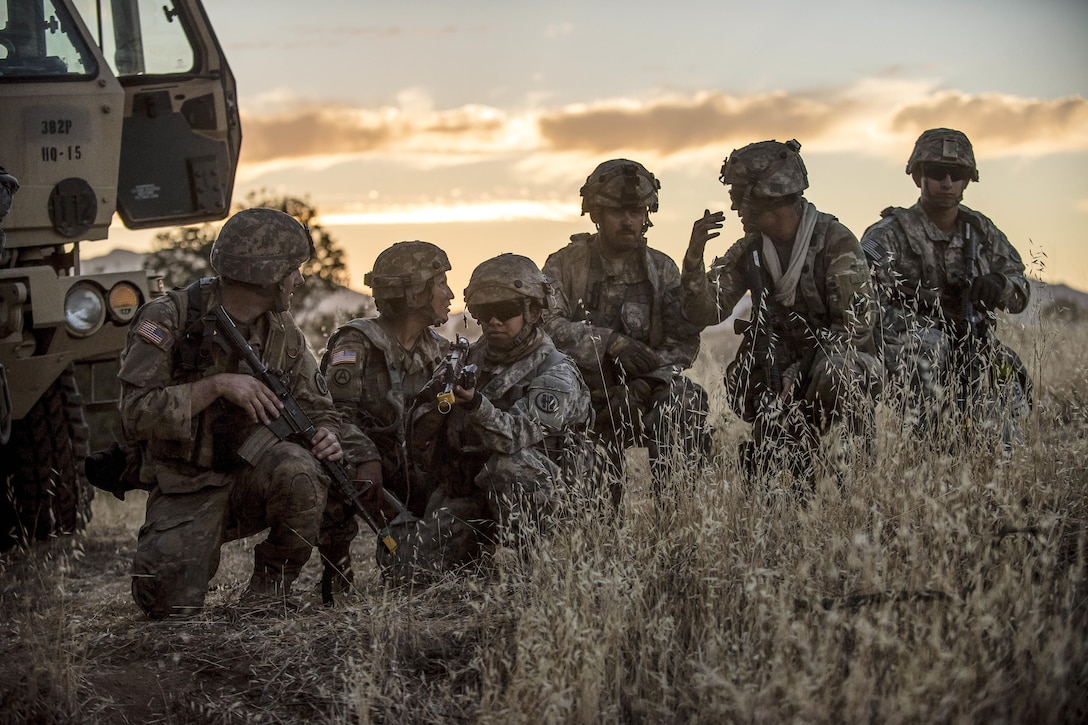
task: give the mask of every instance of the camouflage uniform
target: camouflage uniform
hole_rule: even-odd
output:
[[[981,337],[972,339],[968,322],[972,281],[988,275],[999,274],[1003,282],[993,308],[1019,314],[1027,307],[1031,291],[1019,253],[989,218],[960,204],[954,231],[946,233],[937,227],[919,202],[910,208],[890,207],[881,212],[882,219],[866,230],[861,241],[871,267],[882,312],[878,335],[887,371],[909,390],[909,404],[923,434],[942,435],[936,428],[937,420],[964,405],[964,386],[974,388],[977,421],[998,431],[1006,444],[1020,440],[1019,422],[1030,412],[1031,381],[1019,357],[992,335],[994,320],[981,309],[975,313],[982,329]],[[924,162],[965,166],[978,179],[970,143],[962,133],[946,129],[934,129],[923,134],[906,168],[910,175]],[[970,367],[979,363],[986,375],[972,375]],[[947,140],[948,148],[935,147]],[[940,155],[958,149],[957,155]],[[972,381],[968,377],[986,378]]]
[[[412,350],[403,349],[383,318],[354,319],[339,328],[330,339],[328,349],[322,361],[322,368],[327,377],[331,394],[345,421],[358,427],[372,443],[372,449],[359,460],[382,460],[384,485],[418,515],[426,504],[431,489],[411,473],[406,455],[406,412],[417,394],[430,380],[449,348],[449,342],[435,331],[426,329]]]
[[[816,211],[800,194],[808,185],[807,173],[793,143],[761,142],[733,152],[723,165],[722,182],[734,187],[730,194],[751,198],[753,188],[771,203],[796,198],[802,205],[802,213],[815,213],[815,221],[792,305],[786,305],[774,297],[775,285],[767,270],[764,234],[750,231],[704,272],[702,260],[686,255],[682,275],[684,316],[698,324],[711,325],[727,319],[740,299],[759,281],[762,310],[753,310],[753,325],[761,325],[769,340],[770,368],[795,382],[801,404],[798,416],[774,419],[783,413],[767,402],[768,369],[755,359],[756,341],[747,335],[726,375],[727,394],[734,411],[754,426],[755,446],[761,446],[773,429],[778,440],[805,444],[791,462],[795,472],[811,477],[811,455],[816,433],[826,432],[833,421],[845,418],[855,433],[864,433],[871,415],[871,397],[881,385],[882,367],[876,353],[872,331],[876,309],[868,269],[857,237],[832,215]],[[798,166],[785,172],[778,165],[785,158]],[[753,271],[753,253],[759,257],[759,268]],[[773,181],[777,174],[785,178],[777,187]],[[760,449],[758,454],[762,461],[770,452]],[[745,460],[750,469],[757,461]]]
[[[338,411],[342,414],[345,430],[358,430],[370,444],[357,458],[357,462],[381,460],[383,486],[403,502],[416,517],[422,515],[434,487],[407,453],[407,414],[418,392],[427,385],[449,348],[449,342],[432,329],[424,329],[413,348],[407,351],[397,339],[392,320],[415,310],[407,299],[430,289],[436,276],[451,268],[444,252],[428,242],[412,241],[396,243],[380,254],[364,282],[371,287],[382,314],[376,319],[354,319],[343,325],[330,338],[321,365]],[[340,573],[335,586],[344,590],[352,579],[350,545],[360,529],[350,506],[335,493],[328,498],[318,549],[326,562],[334,562]],[[444,320],[431,320],[437,325]]]
[[[647,445],[657,473],[671,459],[671,442],[678,441],[689,456],[705,455],[710,444],[705,428],[709,404],[705,390],[680,373],[692,365],[698,353],[702,326],[690,323],[681,310],[679,269],[671,258],[642,241],[641,248],[619,263],[602,256],[600,234],[573,234],[570,244],[549,256],[542,270],[557,288],[557,305],[545,313],[545,328],[558,348],[574,358],[591,391],[595,415],[595,435],[611,448],[615,461],[623,447]],[[617,333],[649,346],[659,357],[660,367],[642,377],[626,376],[606,348]],[[583,188],[583,213],[604,202],[602,195]],[[648,202],[645,193],[636,194],[635,202],[657,211],[656,189]],[[607,161],[587,180],[587,187],[593,181]]]
[[[872,335],[875,312],[870,279],[857,237],[831,214],[819,213],[795,304],[771,315],[777,365],[783,373],[803,382],[803,398],[810,406],[822,405],[825,411],[840,410],[844,401],[839,399],[855,392],[867,392],[873,384],[878,384],[881,373]],[[751,251],[762,246],[762,237],[757,232],[740,239],[704,273],[702,265],[690,266],[686,263],[682,275],[684,310],[689,318],[710,326],[728,318],[737,303],[749,290]],[[730,391],[742,395],[745,422],[754,420],[756,385],[744,391]]]
[[[578,464],[573,454],[582,448],[580,440],[591,420],[590,395],[574,362],[557,350],[543,329],[527,323],[516,346],[508,350],[493,350],[484,338],[472,345],[467,362],[479,366],[474,405],[454,405],[447,415],[439,412],[434,392],[421,396],[412,413],[411,443],[426,462],[427,473],[442,486],[432,496],[415,534],[403,540],[398,555],[418,571],[449,570],[477,558],[483,548],[498,542],[517,544],[525,533],[556,512],[557,490],[572,483]],[[503,255],[492,261],[505,270],[516,255]],[[471,281],[465,300],[472,309],[474,287]],[[541,276],[539,270],[525,257],[516,257]]]
[[[204,314],[220,303],[220,281],[201,283],[198,321],[186,330],[187,304],[179,293],[168,294],[144,305],[131,325],[120,371],[122,420],[127,439],[140,444],[143,456],[140,478],[150,489],[145,521],[140,530],[134,564],[133,595],[138,605],[153,618],[197,612],[203,605],[208,584],[218,568],[221,544],[271,528],[268,537],[255,547],[251,592],[286,592],[309,557],[317,535],[327,484],[319,463],[305,446],[279,440],[264,426],[250,423],[237,407],[220,398],[197,416],[190,412],[193,383],[222,372],[252,373],[245,364],[204,338]],[[267,312],[251,326],[238,326],[264,363],[289,373],[295,398],[316,425],[337,432],[340,420],[302,333],[288,312]],[[242,221],[263,224],[261,215],[248,215]],[[294,259],[280,260],[279,265],[297,263]]]

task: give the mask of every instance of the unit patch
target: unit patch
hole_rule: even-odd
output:
[[[319,371],[315,371],[315,384],[319,393],[324,396],[329,394],[329,388],[325,376]]]
[[[549,392],[540,392],[535,398],[535,404],[537,408],[546,413],[551,414],[555,414],[559,409],[559,402],[556,396]]]
[[[332,371],[332,379],[335,384],[340,387],[346,387],[351,381],[352,376],[350,371],[346,369]]]

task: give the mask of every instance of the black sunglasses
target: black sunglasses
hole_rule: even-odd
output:
[[[523,305],[521,300],[508,300],[494,303],[475,305],[469,308],[470,313],[477,321],[486,323],[493,318],[503,322],[523,314]]]
[[[971,169],[961,166],[939,165],[924,165],[923,172],[928,179],[936,181],[942,181],[946,175],[951,177],[952,181],[956,182],[968,180],[971,176]]]

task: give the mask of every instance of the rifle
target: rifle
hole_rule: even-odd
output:
[[[771,314],[770,305],[767,300],[763,274],[758,250],[754,245],[751,251],[751,263],[747,266],[748,285],[751,292],[752,306],[752,316],[750,320],[734,320],[734,331],[745,336],[748,341],[753,357],[753,367],[757,365],[761,369],[763,380],[763,390],[756,399],[756,414],[767,421],[778,417],[782,410],[780,395],[782,387],[782,372],[777,360],[774,348],[774,332],[771,326]]]
[[[238,354],[252,369],[255,377],[265,384],[284,405],[278,417],[270,421],[266,426],[281,440],[295,440],[309,450],[310,441],[317,432],[314,424],[300,407],[291,392],[289,385],[289,377],[286,373],[269,367],[260,360],[221,304],[216,306],[211,312],[214,317],[216,331],[221,334],[227,345],[224,349]],[[391,555],[396,553],[397,543],[387,529],[382,529],[362,504],[351,477],[342,463],[325,459],[320,462],[338,489],[351,504],[364,521],[379,538]],[[391,493],[385,492],[386,498],[395,498]],[[403,510],[403,504],[397,501],[399,511]]]
[[[982,361],[979,346],[980,341],[984,343],[988,340],[988,314],[978,309],[971,298],[971,289],[977,276],[978,266],[979,243],[975,237],[972,224],[968,220],[964,225],[964,259],[965,263],[963,288],[961,296],[963,330],[960,339],[961,352],[964,358],[961,370],[961,394],[958,401],[961,411],[967,412],[971,398],[978,388],[982,374]]]
[[[465,389],[475,388],[477,379],[477,366],[473,364],[465,365],[471,345],[466,337],[457,335],[443,363],[443,371],[441,379],[445,381],[441,389],[437,394],[437,405],[440,413],[447,414],[451,411],[455,402],[454,389],[457,385]]]

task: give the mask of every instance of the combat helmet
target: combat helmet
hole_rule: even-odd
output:
[[[972,145],[966,135],[960,131],[946,128],[937,128],[924,131],[917,140],[906,167],[906,174],[913,175],[922,164],[929,163],[966,167],[971,170],[971,180],[977,182],[979,177]]]
[[[379,254],[375,261],[373,270],[364,274],[364,283],[372,289],[374,299],[385,301],[403,300],[410,304],[416,296],[426,290],[429,282],[436,276],[452,269],[445,251],[433,244],[417,240],[397,242]]]
[[[806,168],[799,154],[801,144],[794,139],[783,143],[773,140],[754,143],[732,152],[721,167],[720,180],[722,184],[745,188],[745,194],[770,198],[785,197],[800,193],[809,186]]]
[[[476,306],[517,299],[534,300],[544,308],[552,307],[553,289],[551,283],[532,260],[524,256],[510,253],[505,253],[480,263],[474,270],[464,293],[465,304],[470,308]]]
[[[597,208],[645,207],[651,212],[658,212],[658,192],[661,187],[660,182],[640,163],[625,159],[614,159],[602,163],[588,176],[586,182],[580,189],[583,215]]]
[[[218,275],[231,280],[258,285],[274,285],[311,258],[313,251],[313,243],[307,228],[290,215],[278,210],[266,208],[252,208],[239,211],[224,224],[211,249],[210,262],[213,269]]]

